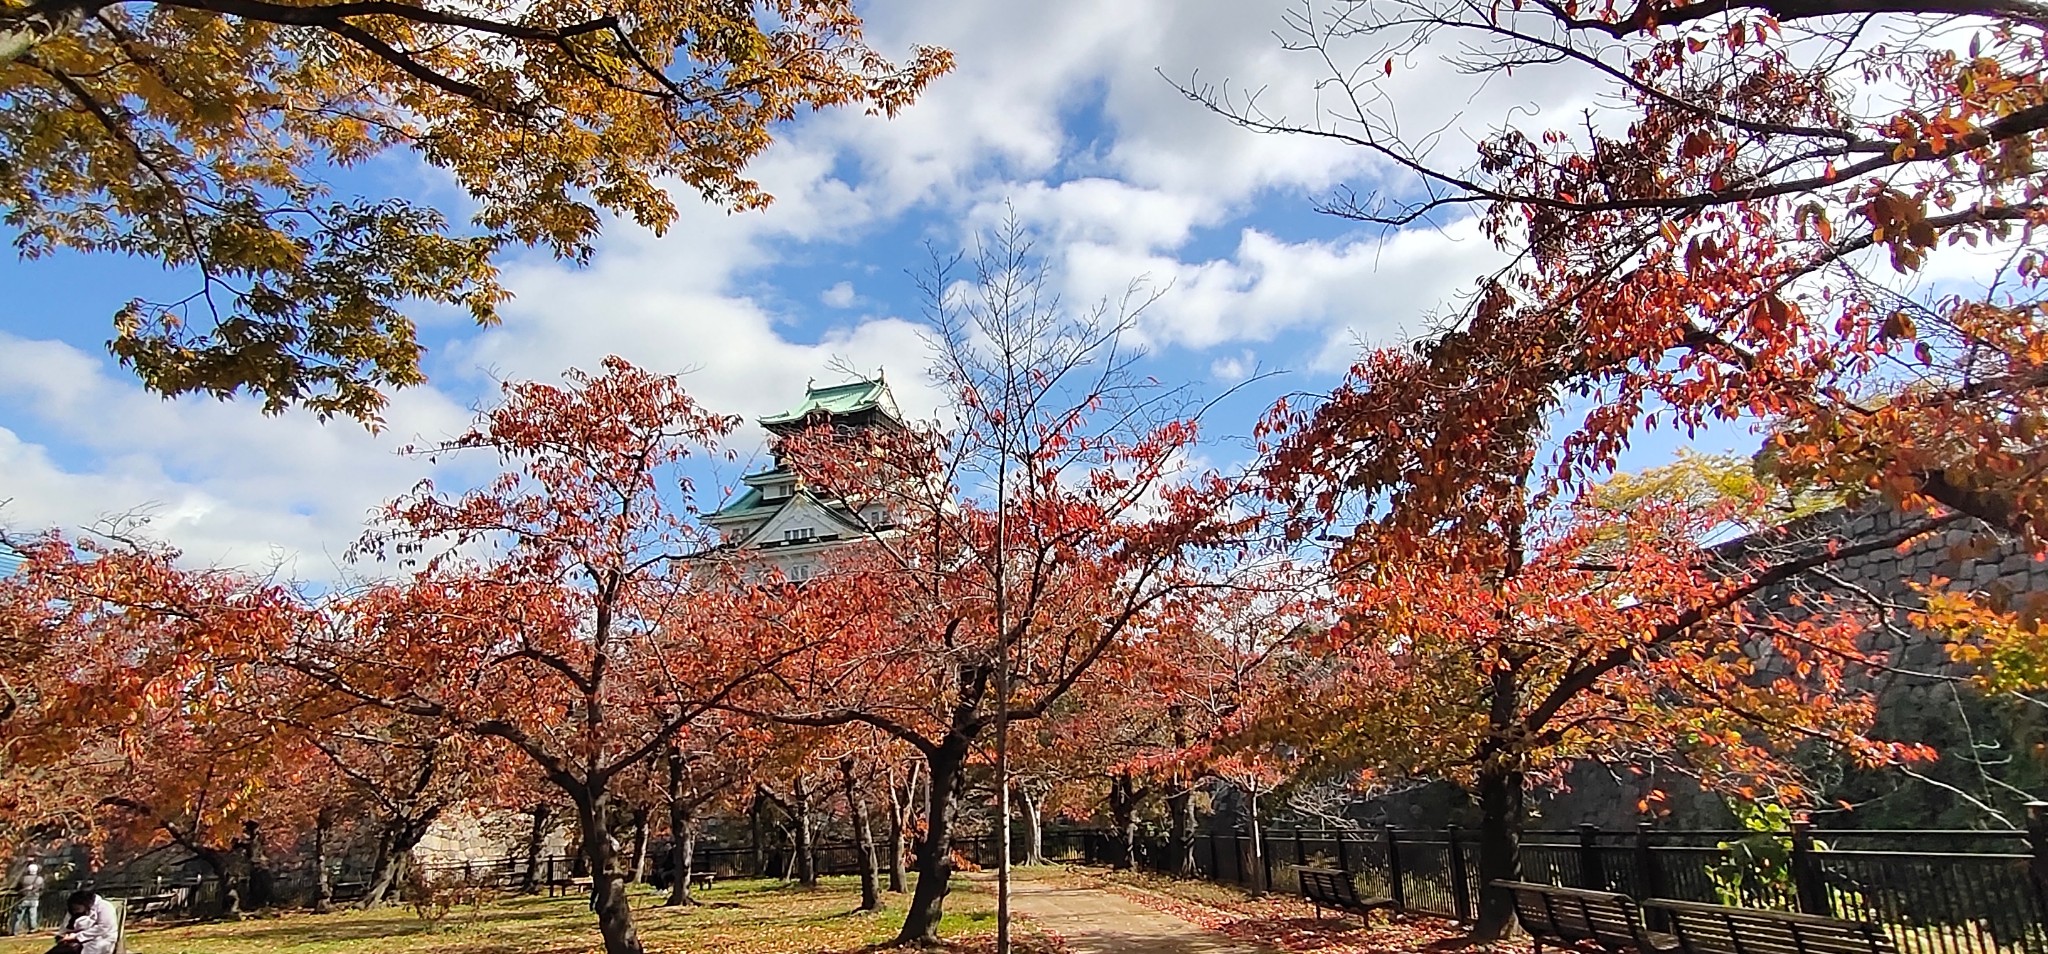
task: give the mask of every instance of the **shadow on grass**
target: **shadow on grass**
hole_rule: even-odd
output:
[[[217,932],[236,941],[255,941],[280,944],[307,945],[439,935],[456,936],[474,929],[513,933],[527,927],[548,925],[561,920],[562,911],[527,905],[522,909],[509,904],[488,909],[473,919],[464,912],[452,912],[438,924],[404,916],[401,908],[384,908],[333,916],[308,915],[233,922],[228,921],[180,925],[176,931],[201,935]],[[154,930],[139,930],[134,935],[146,939]]]

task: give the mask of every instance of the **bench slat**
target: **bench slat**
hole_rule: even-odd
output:
[[[1392,899],[1363,899],[1358,895],[1355,883],[1348,872],[1307,866],[1293,866],[1302,897],[1319,908],[1325,907],[1364,914],[1374,909],[1392,905]]]
[[[1523,929],[1539,942],[1546,938],[1568,943],[1591,941],[1610,951],[1638,950],[1654,954],[1664,954],[1677,946],[1674,937],[1647,931],[1641,923],[1635,903],[1627,895],[1522,882],[1496,881],[1492,886],[1510,891]]]
[[[1650,900],[1643,907],[1662,910],[1671,918],[1673,930],[1688,954],[1896,954],[1888,936],[1875,924],[1802,913],[1781,912],[1674,901]]]

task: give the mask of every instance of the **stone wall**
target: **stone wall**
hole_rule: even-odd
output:
[[[1944,527],[1908,544],[1905,549],[1884,549],[1829,563],[1790,583],[1763,592],[1757,602],[1774,615],[1791,618],[1832,601],[1836,608],[1870,612],[1877,621],[1866,635],[1867,648],[1889,653],[1892,671],[1873,675],[1874,687],[1884,691],[1887,705],[1901,704],[1889,693],[1949,685],[1949,677],[1969,675],[1968,670],[1952,662],[1936,636],[1914,629],[1908,616],[1924,604],[1916,587],[1944,580],[1948,589],[1981,594],[2000,607],[2024,601],[2048,601],[2048,565],[2009,540],[2002,542],[1972,520]],[[1889,508],[1866,507],[1823,512],[1768,533],[1738,540],[1722,547],[1720,553],[1732,563],[1782,556],[1783,552],[1813,552],[1832,543],[1843,546],[1893,536],[1924,520]]]

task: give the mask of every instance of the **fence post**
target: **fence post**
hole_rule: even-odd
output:
[[[1649,821],[1639,821],[1635,829],[1633,845],[1633,865],[1637,878],[1632,886],[1635,901],[1664,896],[1664,881],[1659,860],[1652,843],[1653,827]],[[1668,917],[1662,910],[1651,909],[1644,911],[1647,926],[1654,931],[1667,931]]]
[[[2038,911],[2048,912],[2048,802],[2035,800],[2026,803],[2027,819],[2027,837],[2031,857],[2029,868]]]
[[[1306,866],[1305,848],[1302,835],[1302,831],[1298,825],[1293,832],[1295,862],[1296,866]]]
[[[1454,823],[1447,828],[1449,876],[1455,915],[1460,922],[1471,922],[1473,918],[1472,901],[1459,827]]]
[[[1403,883],[1401,862],[1396,829],[1392,824],[1385,826],[1385,831],[1388,865],[1388,878],[1390,893],[1394,908],[1399,913],[1406,913],[1405,894]]]
[[[1273,886],[1273,868],[1271,832],[1255,828],[1255,848],[1260,860],[1261,876],[1259,891],[1263,893],[1271,891]]]
[[[1605,892],[1608,888],[1604,864],[1597,843],[1598,828],[1589,822],[1578,825],[1578,853],[1580,872],[1580,888]]]
[[[1800,912],[1824,916],[1832,916],[1828,895],[1815,859],[1809,817],[1803,812],[1799,812],[1791,824],[1791,866],[1797,907]]]
[[[1345,846],[1344,833],[1341,829],[1333,832],[1336,852],[1336,860],[1338,869],[1348,874],[1351,870]]]
[[[551,898],[556,896],[555,856],[551,854],[546,857],[546,874],[547,896]]]

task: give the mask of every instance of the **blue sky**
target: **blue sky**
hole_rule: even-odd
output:
[[[432,384],[396,395],[382,435],[296,413],[265,418],[252,402],[163,401],[142,392],[105,354],[111,316],[129,297],[169,297],[184,284],[143,262],[95,256],[0,264],[0,499],[8,526],[84,525],[106,514],[148,510],[158,531],[202,561],[253,564],[282,559],[298,576],[326,576],[372,506],[427,474],[421,463],[396,458],[399,445],[456,432],[499,379],[549,377],[615,353],[649,367],[686,373],[689,387],[711,407],[755,417],[796,401],[807,379],[833,379],[832,360],[886,370],[908,409],[928,413],[939,399],[923,381],[915,292],[905,272],[924,263],[923,242],[954,248],[1011,212],[1036,233],[1069,301],[1086,303],[1142,277],[1169,290],[1141,325],[1151,374],[1219,391],[1255,369],[1285,372],[1255,385],[1214,420],[1218,433],[1242,435],[1274,394],[1327,389],[1363,342],[1398,341],[1497,258],[1467,222],[1386,234],[1315,214],[1312,200],[1342,182],[1366,191],[1390,181],[1358,150],[1240,131],[1185,100],[1159,73],[1267,86],[1271,107],[1312,115],[1315,63],[1283,53],[1273,34],[1288,3],[1245,0],[1051,0],[1027,5],[895,0],[871,8],[871,38],[886,50],[924,41],[953,48],[961,66],[895,121],[837,111],[791,124],[753,171],[778,198],[771,210],[734,216],[679,195],[684,214],[664,238],[613,222],[592,265],[578,269],[534,254],[507,262],[505,278],[515,295],[501,327],[482,331],[445,315],[421,314]],[[1566,114],[1591,101],[1561,77],[1518,73],[1514,87],[1473,91],[1430,63],[1388,77],[1388,93],[1403,112],[1482,131],[1520,105]],[[338,193],[403,194],[462,215],[461,198],[439,174],[398,156],[334,180]],[[1659,431],[1630,456],[1635,466],[1668,458],[1679,438]],[[1755,440],[1730,430],[1700,439],[1703,450],[1750,449]],[[1471,139],[1445,135],[1439,158],[1458,164]]]

